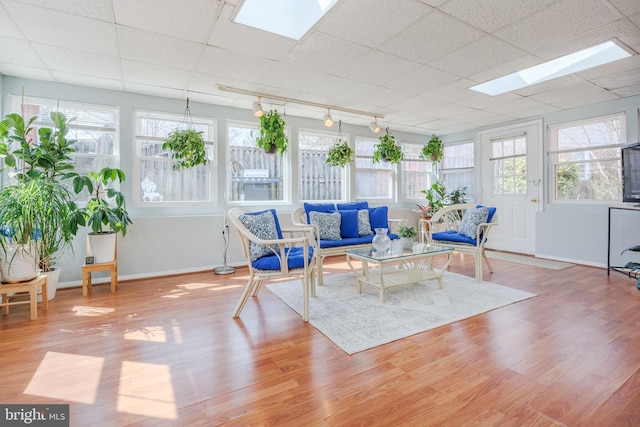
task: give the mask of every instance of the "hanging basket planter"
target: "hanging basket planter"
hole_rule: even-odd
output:
[[[336,144],[331,147],[328,152],[328,156],[326,160],[326,163],[332,166],[337,166],[344,167],[348,165],[353,162],[355,152],[350,146],[348,141],[342,137],[341,130],[341,121],[339,121],[339,129]]]
[[[257,146],[263,148],[267,154],[275,154],[276,151],[283,156],[288,147],[288,138],[285,132],[285,122],[276,110],[266,113],[260,117],[259,131],[260,133],[256,140]]]
[[[171,152],[171,158],[176,161],[172,166],[174,170],[179,171],[183,169],[190,168],[200,165],[206,165],[209,161],[207,156],[203,132],[193,129],[193,123],[189,107],[189,100],[187,97],[187,105],[183,122],[188,128],[186,129],[177,129],[168,136],[167,140],[163,143],[162,148]]]

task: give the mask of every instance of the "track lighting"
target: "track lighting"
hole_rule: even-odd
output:
[[[260,97],[258,97],[258,101],[254,101],[252,105],[252,108],[254,116],[258,118],[262,117],[264,114],[260,101]]]
[[[381,129],[377,122],[377,117],[374,117],[374,121],[369,124],[369,127],[371,131],[375,134],[377,134],[379,133]]]
[[[329,108],[327,114],[325,114],[323,119],[325,127],[332,127],[334,123],[330,113],[330,109]]]

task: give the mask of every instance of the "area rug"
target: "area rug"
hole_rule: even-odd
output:
[[[378,290],[364,285],[362,294],[357,293],[355,276],[351,273],[324,276],[324,286],[317,286],[317,297],[310,300],[310,323],[349,355],[470,317],[536,296],[537,295],[488,282],[477,283],[474,278],[446,272],[443,278],[443,289],[439,289],[435,280],[394,288],[387,291],[384,305],[380,303]],[[299,280],[268,284],[267,288],[299,314],[302,310],[302,286]]]
[[[486,253],[488,258],[511,262],[543,268],[553,270],[562,270],[573,266],[576,264],[528,256],[505,252],[487,250]]]

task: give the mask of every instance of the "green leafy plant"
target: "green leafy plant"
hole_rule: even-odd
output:
[[[79,209],[80,214],[69,220],[76,227],[86,225],[90,227],[93,233],[118,232],[125,236],[129,226],[132,222],[126,208],[125,197],[121,192],[111,186],[116,183],[125,182],[125,173],[119,169],[106,167],[98,172],[91,172],[86,176],[78,176],[73,180],[74,190],[78,195],[86,188],[90,194],[86,207]],[[104,230],[105,225],[109,230]]]
[[[443,143],[441,139],[435,135],[432,135],[431,139],[428,142],[421,150],[420,158],[424,160],[428,160],[438,162],[442,161],[443,155]]]
[[[285,153],[288,147],[288,138],[285,132],[285,123],[284,121],[276,110],[269,112],[260,117],[259,131],[259,135],[256,139],[257,146],[262,148],[268,153],[275,153],[275,151],[282,155]]]
[[[170,134],[164,143],[161,148],[170,150],[172,159],[177,160],[172,166],[174,170],[180,170],[184,168],[190,168],[199,165],[204,165],[208,163],[204,140],[202,131],[197,131],[194,129],[185,129],[181,130],[176,130]]]
[[[387,127],[385,135],[379,137],[379,143],[374,145],[376,149],[372,157],[372,162],[376,163],[382,160],[390,161],[393,164],[398,164],[403,158],[403,153],[401,147],[395,142],[395,136],[391,134]]]
[[[440,181],[436,181],[429,189],[420,191],[424,194],[428,204],[426,208],[429,215],[433,215],[435,213],[447,204],[447,191],[445,185]]]
[[[5,168],[12,169],[15,181],[4,187],[0,192],[0,224],[3,228],[4,239],[0,243],[5,250],[4,243],[30,245],[40,269],[45,272],[51,271],[56,259],[64,253],[72,250],[72,241],[78,230],[68,220],[79,214],[74,195],[63,181],[78,176],[70,154],[76,151],[73,147],[75,140],[67,139],[69,121],[64,114],[55,111],[49,115],[56,128],[40,127],[37,131],[38,141],[32,139],[37,133],[32,125],[36,116],[26,121],[18,114],[9,114],[0,123],[0,154],[5,155]]]
[[[354,151],[349,144],[347,140],[338,139],[337,143],[330,148],[328,152],[328,156],[326,160],[326,163],[332,166],[339,166],[343,167],[353,162],[355,152]]]
[[[398,235],[403,238],[415,238],[417,235],[417,229],[413,226],[400,225],[398,232]]]

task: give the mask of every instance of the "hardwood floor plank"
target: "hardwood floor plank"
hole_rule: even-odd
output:
[[[37,321],[29,321],[28,307],[16,307],[0,319],[1,363],[0,401],[4,403],[70,403],[71,425],[156,426],[319,426],[495,426],[640,426],[640,295],[631,279],[593,267],[575,266],[560,272],[492,259],[493,274],[486,273],[485,280],[538,294],[537,297],[349,356],[265,288],[249,300],[239,320],[230,318],[247,278],[247,270],[239,267],[233,275],[219,276],[207,272],[120,282],[117,294],[111,294],[108,285],[95,285],[91,297],[82,297],[80,289],[59,289],[47,312],[39,312]],[[473,276],[473,259],[456,255],[450,268],[454,272]],[[325,274],[349,272],[343,257],[326,261]]]

